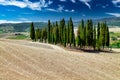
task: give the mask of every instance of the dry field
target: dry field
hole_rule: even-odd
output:
[[[77,52],[67,51],[57,46],[52,45],[48,44],[40,43],[36,43],[28,41],[22,41],[20,40],[16,41],[14,40],[0,39],[0,80],[120,80],[120,50],[118,49],[114,50],[117,52],[113,53],[91,53],[81,52],[83,51]]]
[[[111,32],[115,32],[116,34],[116,32],[120,33],[120,27],[112,27],[114,28],[109,28],[110,33]]]

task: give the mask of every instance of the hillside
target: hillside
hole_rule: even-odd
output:
[[[24,32],[29,31],[30,25],[32,23],[3,23],[5,24],[0,24],[0,31],[9,32]],[[109,18],[95,19],[93,21],[95,24],[96,26],[97,22],[101,22],[106,21],[109,27],[113,27],[118,26],[119,28],[120,24],[120,17],[109,17]],[[36,28],[40,28],[48,26],[47,25],[47,23],[43,22],[34,22],[35,29]],[[78,27],[80,21],[74,21],[74,27]],[[66,25],[67,23],[69,21],[66,21]]]
[[[10,32],[8,31],[13,32],[22,32],[29,31],[30,25],[32,23],[15,23],[17,24],[13,23],[3,23],[5,24],[0,24],[0,30],[5,30],[3,31]],[[36,28],[46,27],[47,25],[47,23],[41,22],[34,22],[35,29]]]
[[[65,50],[57,46],[48,44],[40,43],[36,43],[29,41],[23,41],[19,40],[19,41],[14,40],[0,39],[0,80],[120,80],[120,50],[115,50],[119,52],[111,53],[88,53],[80,51],[81,52],[74,52]]]

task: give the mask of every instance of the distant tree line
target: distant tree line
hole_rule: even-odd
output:
[[[75,35],[74,31],[74,27],[73,22],[71,17],[67,23],[66,23],[64,19],[60,20],[59,25],[57,21],[55,23],[51,23],[49,19],[48,22],[48,26],[41,29],[36,29],[35,31],[33,23],[31,23],[30,32],[30,38],[34,41],[38,41],[53,44],[60,44],[64,46],[65,47],[73,47],[77,48],[75,47],[82,49],[89,49],[100,50],[102,48],[108,47],[109,49],[110,40],[109,33],[109,29],[106,23],[107,22],[103,22],[96,24],[98,25],[93,25],[93,21],[90,19],[91,20],[87,20],[86,24],[82,19],[78,27],[77,34]]]

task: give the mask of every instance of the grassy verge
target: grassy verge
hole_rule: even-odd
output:
[[[117,41],[111,44],[109,45],[113,48],[120,48],[120,41]]]
[[[9,39],[13,39],[20,40],[27,39],[29,37],[23,34],[22,35],[18,35],[7,38]]]

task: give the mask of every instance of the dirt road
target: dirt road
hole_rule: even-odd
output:
[[[28,41],[19,41],[3,39],[0,39],[0,80],[120,80],[120,50],[115,50],[119,52],[113,53],[91,53],[79,52],[75,52],[67,51],[57,46],[52,45],[48,44],[40,43],[36,43]]]

